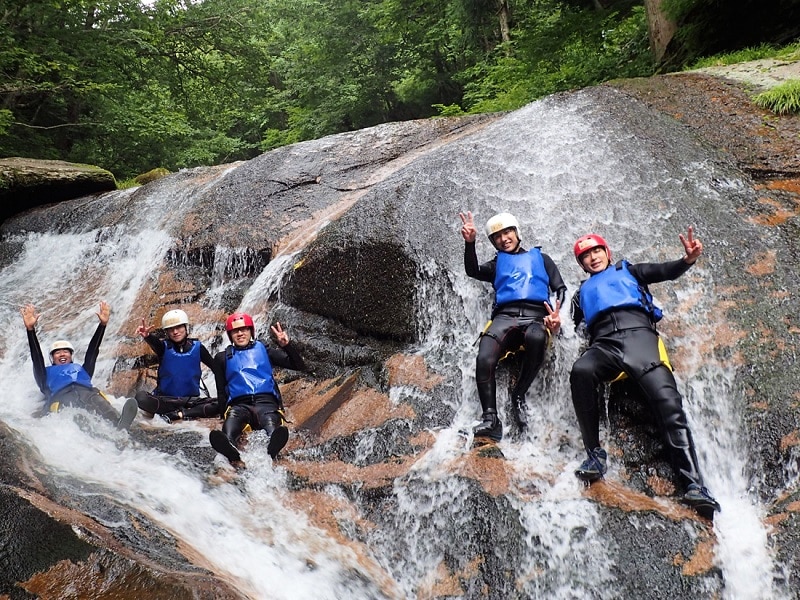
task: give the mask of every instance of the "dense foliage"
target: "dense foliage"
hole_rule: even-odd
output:
[[[52,158],[100,165],[123,179],[159,166],[172,169],[244,159],[285,144],[385,122],[433,116],[514,109],[548,93],[599,83],[610,78],[650,75],[653,70],[643,1],[638,0],[293,0],[0,0],[0,156]]]

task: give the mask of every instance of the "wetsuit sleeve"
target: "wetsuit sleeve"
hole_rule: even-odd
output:
[[[584,314],[580,306],[580,287],[572,297],[570,304],[570,314],[576,331],[584,319]]]
[[[213,371],[215,370],[215,364],[214,360],[212,356],[205,346],[201,342],[200,349],[200,362],[208,367]]]
[[[542,253],[542,255],[546,271],[548,276],[550,289],[555,293],[557,300],[563,307],[567,289],[559,270],[555,263],[549,255]]]
[[[143,339],[160,360],[163,356],[165,351],[165,346],[159,338],[152,334],[149,334]]]
[[[46,395],[48,394],[46,379],[46,367],[41,349],[35,330],[26,330],[28,339],[32,362],[35,382],[42,393]]]
[[[90,377],[93,377],[96,363],[99,353],[99,348],[103,338],[106,328],[107,327],[100,322],[90,342],[86,353],[86,357],[83,366],[84,370],[88,373]]]
[[[482,264],[478,263],[476,251],[476,246],[475,242],[465,242],[464,257],[464,265],[467,276],[486,282],[493,283],[495,278],[496,266],[496,257],[490,261]]]
[[[641,263],[630,265],[629,269],[632,275],[641,283],[646,285],[666,281],[673,280],[678,278],[690,269],[692,265],[687,263],[682,259],[661,263]]]
[[[304,371],[306,367],[304,360],[294,344],[290,341],[286,346],[275,348],[270,347],[266,345],[270,361],[273,365],[300,371]]]
[[[212,370],[214,374],[217,391],[217,396],[219,415],[224,416],[228,399],[226,375],[226,355],[225,351],[220,351],[213,359],[213,363]]]

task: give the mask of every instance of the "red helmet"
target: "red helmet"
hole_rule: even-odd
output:
[[[255,336],[255,331],[253,319],[249,314],[243,313],[234,313],[229,316],[226,321],[225,327],[229,337],[232,330],[244,327],[250,327],[252,336]]]
[[[574,253],[577,261],[581,265],[580,257],[582,254],[596,247],[603,247],[606,251],[609,261],[611,261],[611,251],[607,243],[604,238],[596,234],[588,234],[579,238],[574,245]]]

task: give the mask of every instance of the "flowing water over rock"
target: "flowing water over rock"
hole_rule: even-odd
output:
[[[0,418],[10,429],[3,437],[31,450],[37,476],[3,476],[15,490],[34,490],[106,527],[115,543],[96,544],[146,567],[151,579],[116,580],[118,597],[157,596],[161,579],[201,596],[215,580],[223,597],[270,598],[790,598],[798,576],[789,524],[797,520],[797,401],[768,382],[798,375],[791,357],[777,374],[751,359],[769,342],[793,349],[784,299],[791,283],[781,272],[788,253],[779,234],[757,222],[758,196],[745,174],[674,122],[609,87],[547,98],[506,116],[389,125],[291,146],[241,164],[182,172],[138,189],[70,202],[18,217],[3,227],[0,320],[7,331],[0,367],[6,386]],[[473,449],[462,434],[480,413],[474,381],[475,341],[490,313],[491,289],[465,276],[458,211],[473,210],[478,224],[500,210],[518,215],[524,245],[540,245],[558,264],[572,294],[582,278],[571,247],[578,235],[594,230],[609,239],[615,257],[637,262],[676,259],[683,252],[677,236],[692,224],[707,249],[700,263],[678,281],[652,287],[667,316],[662,324],[708,484],[724,508],[712,525],[681,505],[646,414],[633,420],[624,412],[638,400],[610,398],[602,435],[611,455],[608,479],[585,489],[572,475],[583,453],[569,394],[568,373],[580,343],[568,323],[528,395],[530,429],[515,436],[501,372],[499,403],[509,435],[495,448]],[[139,417],[130,437],[77,410],[37,419],[29,416],[38,401],[18,306],[33,301],[43,315],[38,329],[42,344],[68,336],[82,352],[96,324],[94,310],[103,298],[114,308],[95,378],[118,408],[138,387],[152,388],[152,362],[133,332],[142,319],[154,324],[165,310],[180,305],[190,313],[194,333],[213,351],[225,346],[221,322],[236,307],[252,312],[262,335],[278,319],[301,347],[313,372],[280,374],[293,434],[284,457],[273,465],[261,434],[251,434],[243,456],[249,468],[236,476],[207,445],[207,432],[218,420],[169,424]],[[57,590],[57,569],[4,558],[15,570],[0,592],[37,593],[36,571]],[[479,236],[479,259],[491,258],[489,241]],[[772,258],[772,269],[757,270],[752,257]],[[772,324],[772,330],[753,334],[753,322]]]

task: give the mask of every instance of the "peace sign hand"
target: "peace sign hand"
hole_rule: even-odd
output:
[[[461,232],[462,236],[466,242],[471,243],[475,242],[477,234],[477,231],[475,227],[472,213],[469,211],[465,213],[459,213],[462,223],[462,227]]]
[[[543,321],[546,328],[553,334],[557,334],[561,326],[561,322],[559,313],[561,305],[561,301],[557,301],[554,310],[548,302],[543,303],[548,313],[548,314]]]
[[[147,327],[144,318],[142,318],[141,325],[137,328],[137,332],[140,336],[144,338],[147,337],[152,329],[152,327]]]
[[[271,330],[273,334],[276,338],[279,345],[282,347],[286,346],[289,342],[289,337],[287,333],[282,329],[280,322],[276,322],[275,326],[271,326]]]
[[[684,247],[686,255],[683,260],[688,264],[694,264],[703,252],[703,245],[701,241],[693,237],[693,227],[689,225],[687,235],[685,238],[683,234],[679,234],[679,238]]]

